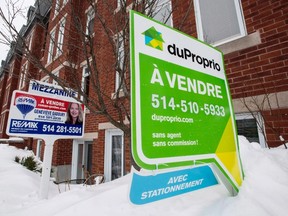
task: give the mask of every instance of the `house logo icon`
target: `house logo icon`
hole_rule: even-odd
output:
[[[145,37],[145,43],[146,45],[162,51],[163,49],[163,42],[165,42],[162,37],[162,33],[157,31],[154,27],[149,28],[149,29],[142,33]]]

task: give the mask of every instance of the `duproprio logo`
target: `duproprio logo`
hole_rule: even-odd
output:
[[[221,71],[221,68],[219,64],[213,59],[209,59],[200,55],[199,55],[188,48],[184,47],[180,48],[175,43],[171,44],[169,44],[169,39],[168,41],[167,50],[169,54],[179,58],[184,59],[193,63],[195,63],[201,65],[204,69],[209,68],[213,70],[220,71]],[[165,42],[162,37],[162,33],[157,31],[154,26],[141,33],[145,36],[145,44],[156,49],[163,51],[163,43]]]
[[[142,33],[145,37],[145,43],[146,45],[162,51],[163,49],[163,43],[165,42],[162,37],[162,33],[157,31],[155,28],[156,27],[152,27]]]

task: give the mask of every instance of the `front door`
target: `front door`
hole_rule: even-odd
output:
[[[74,140],[73,143],[73,151],[72,166],[71,179],[82,179],[86,178],[86,173],[93,174],[91,173],[92,167],[92,141],[84,141]]]

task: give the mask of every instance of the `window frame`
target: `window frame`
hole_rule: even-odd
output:
[[[112,152],[113,148],[112,143],[113,139],[111,138],[114,136],[121,136],[121,142],[122,140],[121,147],[121,175],[122,177],[125,173],[125,145],[124,134],[122,130],[118,129],[108,129],[106,130],[105,131],[105,141],[104,164],[105,164],[104,168],[104,172],[106,180],[107,181],[111,181],[112,179],[112,172],[111,174],[112,168]]]
[[[244,16],[242,6],[240,1],[238,0],[233,0],[234,2],[239,29],[240,31],[240,35],[232,36],[220,40],[215,42],[210,43],[210,44],[214,46],[218,46],[235,40],[243,37],[247,36],[247,31]],[[199,1],[201,0],[193,0],[194,4],[195,17],[196,23],[197,34],[198,39],[207,43],[205,40],[203,31],[203,27],[201,17],[201,13]]]
[[[121,8],[122,4],[123,1],[125,1],[125,0],[117,0],[117,8]]]
[[[173,27],[173,21],[172,4],[172,0],[158,0],[160,1],[156,1],[156,5],[152,6],[155,7],[156,7],[156,8],[151,11],[157,10],[157,7],[161,7],[157,12],[158,13],[154,14],[152,18],[166,25]],[[166,4],[170,4],[166,6],[169,6],[170,12],[168,13],[171,13],[169,18],[165,24],[162,19],[156,19],[158,18],[154,16],[157,16],[160,12],[161,11],[165,9],[162,9],[167,7],[163,5]]]
[[[83,94],[87,95],[87,97],[89,96],[90,80],[91,72],[89,70],[88,65],[84,65],[82,68],[82,72],[81,87]],[[81,95],[80,99],[82,100],[80,101],[84,101],[84,95]],[[87,82],[89,82],[88,85],[87,87]]]
[[[265,125],[262,117],[260,113],[258,112],[256,113],[252,113],[254,114],[248,113],[236,113],[235,116],[235,124],[237,120],[254,119],[256,120],[257,129],[259,141],[259,143],[262,148],[266,148],[267,146],[267,144],[265,140],[265,135],[264,136],[263,132],[265,133]],[[259,125],[260,123],[262,128],[263,126],[264,131],[261,130],[261,129]]]
[[[47,64],[51,63],[54,57],[54,52],[55,42],[56,30],[55,28],[51,30],[49,35],[50,35],[49,47],[48,52],[47,60]]]
[[[31,51],[32,49],[32,45],[34,34],[34,28],[31,33],[30,33],[28,37],[27,35],[26,43],[28,50]]]
[[[93,8],[93,7],[90,6],[87,10],[86,13],[86,28],[85,32],[88,36],[89,35],[93,36],[94,34],[95,28],[94,30],[95,24],[95,12]],[[90,32],[90,23],[93,19],[93,32]]]
[[[20,90],[25,87],[25,82],[28,70],[28,62],[25,62],[22,67],[22,69],[20,73],[20,77],[19,82],[18,89],[20,89]]]
[[[61,0],[56,0],[55,3],[54,18],[58,15],[61,9]]]
[[[57,47],[56,55],[57,57],[61,55],[63,52],[63,46],[64,38],[65,28],[66,20],[66,16],[65,16],[60,20],[59,24],[58,35],[57,41],[57,44],[56,49]]]
[[[12,78],[13,75],[14,65],[15,62],[14,61],[10,64],[9,69],[9,76],[8,77],[9,79]]]
[[[66,3],[67,4],[69,0],[63,0],[62,5],[62,9],[65,5],[66,7]]]
[[[117,62],[119,62],[119,68],[120,66],[121,70],[124,70],[123,66],[125,57],[125,44],[123,33],[123,31],[122,31],[118,33],[114,36],[114,38],[115,42],[118,46],[120,42],[121,44],[121,45],[116,47],[117,51]],[[115,87],[114,91],[117,92],[119,88],[120,91],[124,90],[123,89],[123,85],[121,88],[120,85],[121,81],[121,77],[117,70],[116,72],[115,70]]]

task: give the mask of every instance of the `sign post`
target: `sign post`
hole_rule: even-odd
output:
[[[49,186],[49,182],[51,170],[52,160],[53,154],[53,150],[54,142],[56,141],[50,140],[45,140],[45,144],[43,161],[42,168],[42,174],[40,184],[40,190],[39,194],[42,199],[48,198]]]
[[[244,179],[237,144],[237,137],[231,100],[224,65],[223,54],[214,48],[185,34],[146,17],[136,12],[130,11],[131,78],[132,122],[132,152],[134,159],[139,166],[147,170],[158,170],[176,167],[193,166],[213,163],[221,171],[236,192]]]
[[[55,140],[60,139],[82,138],[84,134],[84,122],[85,118],[84,111],[84,106],[71,97],[62,97],[48,96],[34,92],[34,93],[19,91],[14,91],[11,102],[6,133],[11,136],[30,137],[41,139],[45,141],[44,157],[42,170],[42,174],[40,186],[40,198],[48,198],[49,181],[50,177],[51,168],[53,151],[53,147]],[[50,86],[45,84],[46,88],[53,88]],[[53,91],[58,93],[60,91]],[[42,85],[42,91],[44,88]]]

